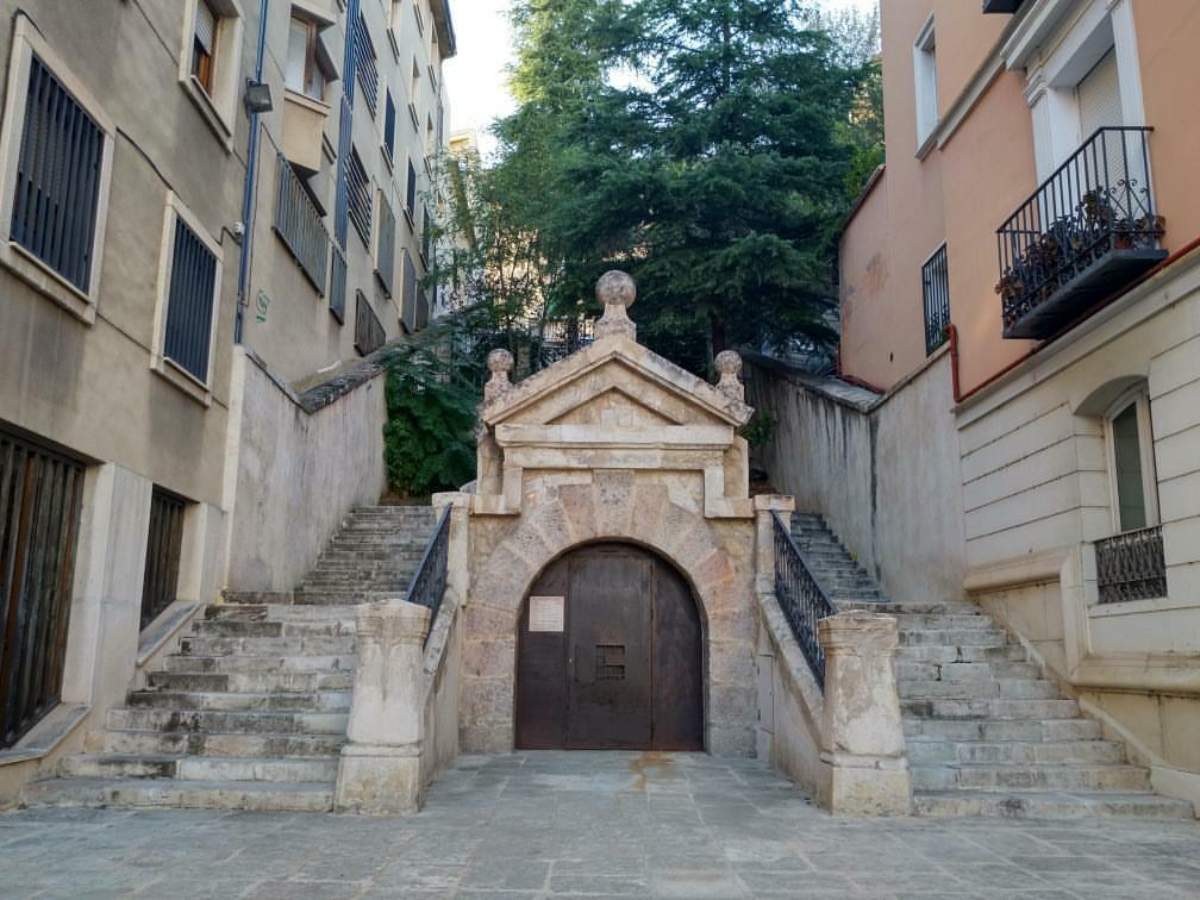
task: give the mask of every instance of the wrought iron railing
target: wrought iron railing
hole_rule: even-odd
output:
[[[281,152],[278,157],[277,193],[274,228],[319,294],[324,295],[330,243],[321,213],[305,189],[286,157]]]
[[[405,596],[406,601],[427,607],[432,611],[431,621],[435,621],[441,606],[447,583],[451,507],[446,507],[439,518],[434,534],[430,540]]]
[[[1167,593],[1166,570],[1162,528],[1158,526],[1118,535],[1095,543],[1100,604],[1110,604],[1165,597]]]
[[[931,354],[948,340],[950,320],[950,309],[947,247],[944,243],[939,249],[925,264],[922,272],[926,346],[927,356]]]
[[[818,683],[824,688],[825,656],[818,639],[817,624],[820,620],[834,615],[837,611],[804,562],[796,542],[776,512],[772,512],[774,544],[774,568],[776,596],[800,648]]]
[[[1164,232],[1164,221],[1157,215],[1150,183],[1148,136],[1153,129],[1145,127],[1115,127],[1099,129],[1023,203],[1019,209],[997,230],[1001,279],[996,288],[1002,300],[1006,336],[1026,337],[1031,335],[1009,333],[1025,318],[1113,251],[1154,250]],[[1109,283],[1108,293],[1120,286]]]

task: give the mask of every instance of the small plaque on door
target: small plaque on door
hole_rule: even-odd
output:
[[[529,621],[529,632],[534,633],[562,633],[565,629],[565,596],[531,596],[530,600]]]

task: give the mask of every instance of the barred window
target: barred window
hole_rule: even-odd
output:
[[[388,297],[392,297],[394,278],[394,264],[396,237],[395,217],[385,196],[381,192],[379,200],[379,230],[376,257],[376,274]]]
[[[105,136],[102,129],[35,53],[31,58],[27,100],[13,196],[13,213],[10,238],[78,289],[88,294],[91,285]]]
[[[408,162],[406,199],[406,207],[411,220],[415,221],[416,211],[417,179],[417,172],[410,158]]]
[[[164,356],[205,385],[208,379],[212,324],[217,274],[217,259],[201,238],[176,214],[167,304]]]
[[[360,290],[356,296],[355,348],[361,356],[366,356],[378,350],[386,341],[386,334],[367,297]]]
[[[347,283],[347,265],[344,257],[337,243],[332,243],[332,260],[329,304],[330,312],[339,324],[344,324],[345,314]]]
[[[926,343],[927,356],[944,344],[948,337],[948,328],[950,324],[950,309],[947,248],[945,244],[924,264],[922,272]]]
[[[370,248],[372,228],[372,196],[370,179],[356,150],[352,149],[347,170],[347,187],[349,216],[366,245]]]
[[[385,101],[384,140],[384,147],[389,161],[394,160],[395,142],[396,108],[391,92],[387,89]]]
[[[329,241],[321,213],[283,153],[279,153],[277,161],[278,180],[274,228],[319,293],[324,293]]]
[[[376,113],[378,95],[378,73],[376,52],[364,18],[360,13],[354,29],[354,58],[358,81],[363,90],[363,98],[372,116]]]
[[[401,312],[402,320],[408,332],[412,333],[418,330],[418,282],[416,269],[410,252],[406,247],[403,252],[403,293],[401,305]]]

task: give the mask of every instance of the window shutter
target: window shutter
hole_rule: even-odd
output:
[[[197,41],[203,48],[206,54],[213,55],[217,26],[217,18],[213,10],[205,0],[198,0],[196,8],[195,27],[195,36]]]
[[[1106,55],[1078,85],[1077,90],[1082,136],[1086,141],[1098,128],[1124,125],[1124,120],[1115,50],[1110,50]]]

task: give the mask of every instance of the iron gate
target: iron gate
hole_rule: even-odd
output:
[[[82,463],[0,430],[0,749],[11,747],[60,701],[84,474]]]

